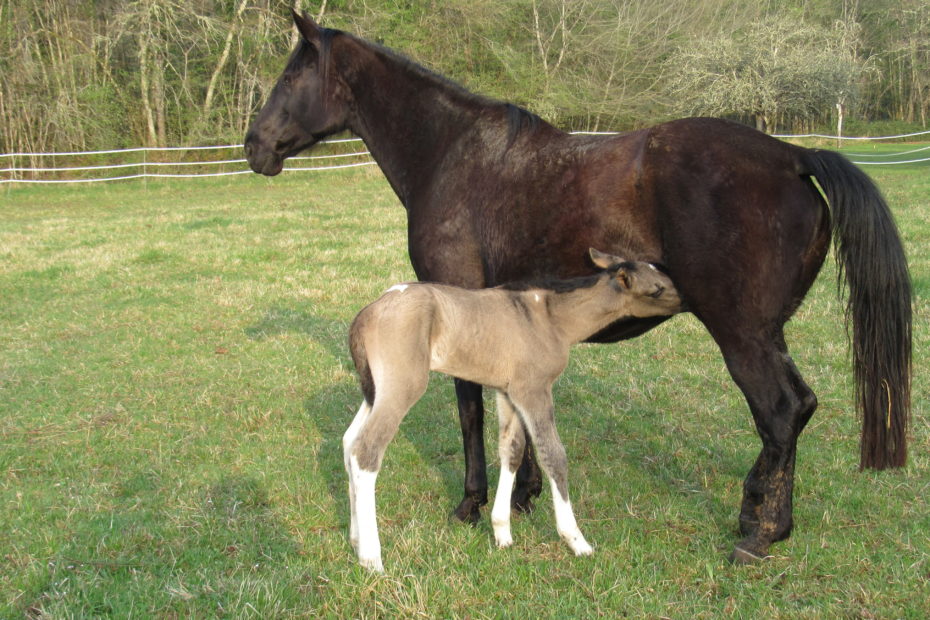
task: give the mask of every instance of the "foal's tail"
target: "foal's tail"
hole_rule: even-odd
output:
[[[374,404],[375,386],[363,337],[363,326],[366,319],[366,314],[364,310],[352,322],[349,334],[349,340],[350,350],[357,373],[359,377],[360,385],[366,403],[370,406]]]
[[[842,292],[844,279],[848,289],[846,320],[852,323],[852,351],[856,391],[856,404],[862,416],[860,468],[882,469],[903,466],[906,461],[907,428],[910,411],[911,341],[912,330],[911,283],[902,244],[890,210],[878,189],[868,176],[841,155],[830,151],[810,150],[805,153],[806,172],[814,176],[824,191],[830,206],[838,272],[838,286]]]

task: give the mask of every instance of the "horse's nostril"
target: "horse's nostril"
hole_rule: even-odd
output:
[[[247,140],[244,145],[244,151],[247,158],[251,157],[253,149],[251,142]]]

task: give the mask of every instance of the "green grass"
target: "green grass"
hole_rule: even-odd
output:
[[[573,501],[582,529],[597,551],[591,558],[575,558],[557,538],[547,491],[534,514],[514,520],[515,547],[497,551],[487,516],[473,529],[447,519],[460,498],[463,462],[451,383],[437,376],[389,448],[377,489],[386,574],[375,577],[358,568],[347,538],[348,507],[340,438],[361,400],[345,345],[347,325],[357,311],[392,283],[413,278],[407,259],[404,212],[377,171],[168,183],[4,188],[0,215],[0,617],[623,617],[924,618],[930,598],[930,434],[927,421],[928,305],[930,294],[930,183],[925,167],[907,169],[872,170],[895,209],[906,242],[916,289],[914,412],[910,464],[904,471],[858,473],[858,423],[852,409],[848,352],[830,263],[788,329],[789,345],[822,404],[799,445],[793,538],[773,546],[774,558],[758,566],[732,567],[725,559],[733,544],[742,481],[760,446],[746,407],[709,336],[691,316],[683,316],[624,346],[579,346],[555,391],[561,433],[569,455]],[[488,454],[496,454],[493,418],[487,427]]]

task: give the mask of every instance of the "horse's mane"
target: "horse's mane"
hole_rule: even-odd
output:
[[[318,72],[323,76],[328,75],[331,56],[331,50],[333,38],[339,34],[344,34],[340,31],[327,28],[321,28]],[[294,71],[300,68],[304,62],[304,57],[311,45],[301,36],[298,45],[289,59],[285,69],[286,72]],[[325,91],[327,82],[324,78],[323,83],[323,98],[326,99],[326,93]]]
[[[468,105],[486,108],[502,108],[509,127],[508,144],[512,144],[518,135],[523,131],[533,132],[546,122],[537,115],[523,107],[513,103],[501,101],[488,96],[472,92],[457,82],[432,70],[400,53],[381,44],[357,37],[343,31],[324,28],[324,56],[329,56],[331,41],[335,35],[351,37],[400,68],[416,77],[436,86],[443,91],[451,94]]]

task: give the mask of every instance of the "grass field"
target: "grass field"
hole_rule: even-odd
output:
[[[347,538],[348,507],[340,438],[361,400],[345,344],[348,321],[390,284],[413,278],[407,259],[404,212],[377,170],[208,182],[0,188],[0,618],[138,617],[415,617],[924,618],[930,608],[930,441],[928,422],[928,299],[930,295],[930,176],[925,166],[870,169],[895,210],[909,254],[916,290],[914,404],[910,465],[902,471],[859,473],[858,423],[851,404],[851,371],[833,263],[829,262],[787,332],[794,358],[820,399],[820,408],[799,443],[793,538],[773,546],[774,557],[758,566],[729,566],[743,479],[760,446],[747,409],[709,336],[686,314],[623,346],[579,346],[555,391],[560,431],[568,452],[574,509],[596,555],[575,559],[555,533],[548,491],[534,514],[514,519],[514,548],[496,550],[487,512],[477,528],[453,523],[447,517],[460,498],[463,462],[451,383],[437,376],[389,448],[377,489],[386,575],[371,575],[358,568]],[[487,428],[488,454],[496,454],[496,421]]]

